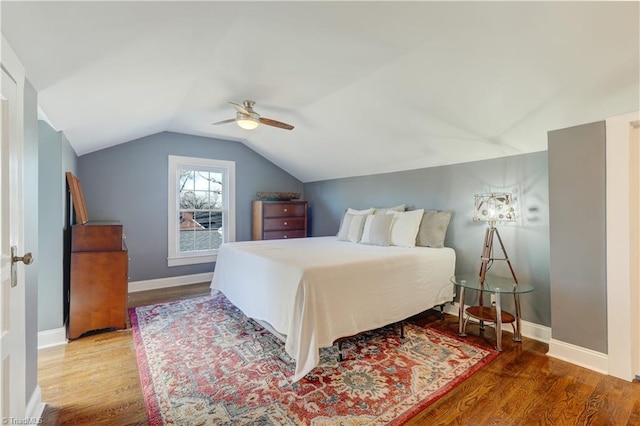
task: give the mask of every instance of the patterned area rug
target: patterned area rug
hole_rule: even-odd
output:
[[[150,425],[172,424],[179,425],[223,424],[228,425],[331,425],[402,424],[499,355],[495,350],[481,348],[445,335],[435,330],[406,324],[405,339],[400,339],[397,327],[392,326],[361,334],[343,342],[345,360],[337,362],[337,348],[321,348],[321,364],[302,380],[291,384],[294,362],[284,351],[284,344],[256,322],[248,318],[219,292],[210,296],[129,309],[142,385]]]

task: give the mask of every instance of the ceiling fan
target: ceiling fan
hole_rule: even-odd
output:
[[[244,129],[249,130],[255,129],[259,124],[263,124],[288,130],[292,130],[295,126],[274,120],[262,117],[253,110],[254,101],[249,100],[245,100],[242,105],[232,102],[228,102],[237,110],[236,114],[236,118],[221,121],[213,123],[213,125],[223,124],[232,122],[236,122],[238,126]]]

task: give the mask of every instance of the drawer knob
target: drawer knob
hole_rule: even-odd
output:
[[[283,238],[286,239],[287,237],[287,235],[284,235]]]
[[[284,208],[284,212],[287,212],[289,210],[286,208]]]
[[[284,225],[288,225],[288,221],[287,223],[285,220]]]

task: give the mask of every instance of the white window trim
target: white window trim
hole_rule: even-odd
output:
[[[177,192],[177,171],[179,167],[201,167],[226,169],[227,182],[223,187],[224,194],[223,198],[226,202],[226,208],[223,214],[223,221],[225,229],[223,242],[235,242],[235,161],[230,161],[202,158],[168,155],[168,250],[167,263],[169,267],[213,262],[217,260],[218,250],[213,250],[204,254],[179,254],[177,232],[179,199]]]

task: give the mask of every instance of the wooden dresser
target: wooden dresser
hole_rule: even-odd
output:
[[[72,226],[71,245],[71,273],[70,278],[69,339],[75,339],[89,331],[108,329],[126,329],[128,282],[128,252],[124,241],[123,226],[115,222],[88,222]]]
[[[307,237],[307,201],[253,201],[252,208],[252,240],[259,240],[282,239],[291,238],[303,238]]]

